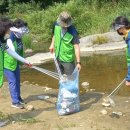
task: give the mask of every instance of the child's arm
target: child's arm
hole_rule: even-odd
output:
[[[30,62],[28,61],[24,58],[19,55],[14,51],[11,49],[9,48],[5,50],[7,53],[16,59],[20,61],[25,64],[30,65]]]
[[[7,46],[9,47],[5,48],[5,51],[14,58],[23,63],[27,65],[27,66],[31,66],[30,62],[28,61],[24,58],[19,55],[15,52],[15,49],[11,40],[12,39],[8,39],[7,42]]]
[[[7,45],[11,50],[15,52],[15,49],[11,39],[7,39]]]
[[[81,69],[80,56],[80,49],[79,44],[74,44],[75,54],[77,63],[77,67],[80,72]]]
[[[51,53],[54,53],[54,37],[53,35],[51,44],[49,48],[49,49]]]

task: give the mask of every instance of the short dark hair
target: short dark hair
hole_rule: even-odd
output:
[[[4,36],[9,29],[9,28],[13,26],[13,22],[8,18],[6,17],[0,17],[0,37],[4,37]]]
[[[22,27],[27,26],[27,22],[26,22],[21,19],[16,19],[13,24],[14,27],[18,28]]]

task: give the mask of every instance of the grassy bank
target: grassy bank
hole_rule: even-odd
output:
[[[81,37],[88,35],[99,33],[102,33],[110,31],[110,25],[113,20],[116,16],[123,15],[127,16],[128,18],[130,15],[130,10],[129,12],[130,3],[128,2],[121,2],[114,4],[111,2],[107,2],[100,5],[99,4],[98,6],[96,2],[91,2],[91,4],[87,1],[88,2],[83,2],[83,0],[71,0],[66,3],[67,4],[60,3],[56,3],[52,6],[50,6],[46,9],[40,9],[38,5],[34,4],[19,4],[21,5],[16,4],[14,8],[10,8],[9,16],[14,19],[16,17],[25,19],[28,23],[30,28],[30,34],[29,38],[27,37],[24,38],[26,42],[26,47],[34,49],[36,51],[47,51],[51,41],[52,33],[53,22],[56,20],[59,13],[64,10],[68,10],[72,14],[73,20],[74,25],[76,26]]]

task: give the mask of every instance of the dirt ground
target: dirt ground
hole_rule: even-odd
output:
[[[25,100],[27,103],[25,106],[25,108],[29,105],[33,105],[34,109],[35,110],[29,111],[25,109],[19,109],[13,108],[11,106],[11,101],[7,83],[4,83],[4,85],[0,90],[0,119],[3,120],[8,120],[8,122],[4,127],[0,127],[1,130],[55,130],[130,130],[130,98],[128,97],[123,97],[115,96],[114,99],[115,103],[116,101],[116,105],[114,108],[110,107],[106,108],[102,106],[103,97],[106,97],[106,95],[98,92],[87,92],[81,95],[80,96],[80,102],[81,108],[80,112],[74,114],[63,116],[59,116],[56,109],[56,102],[57,98],[58,90],[48,89],[43,86],[39,86],[36,84],[31,84],[27,81],[21,84],[21,90],[22,96]],[[40,95],[44,95],[49,96],[49,99],[42,100],[38,99],[39,94]],[[106,109],[107,113],[108,114],[102,114],[101,111]],[[113,112],[119,112],[122,114],[113,114]]]

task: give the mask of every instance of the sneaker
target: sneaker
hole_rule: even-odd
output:
[[[21,98],[19,98],[19,102],[22,106],[23,105],[27,103]]]
[[[22,104],[18,103],[12,103],[11,107],[22,109],[24,109],[24,106]]]

